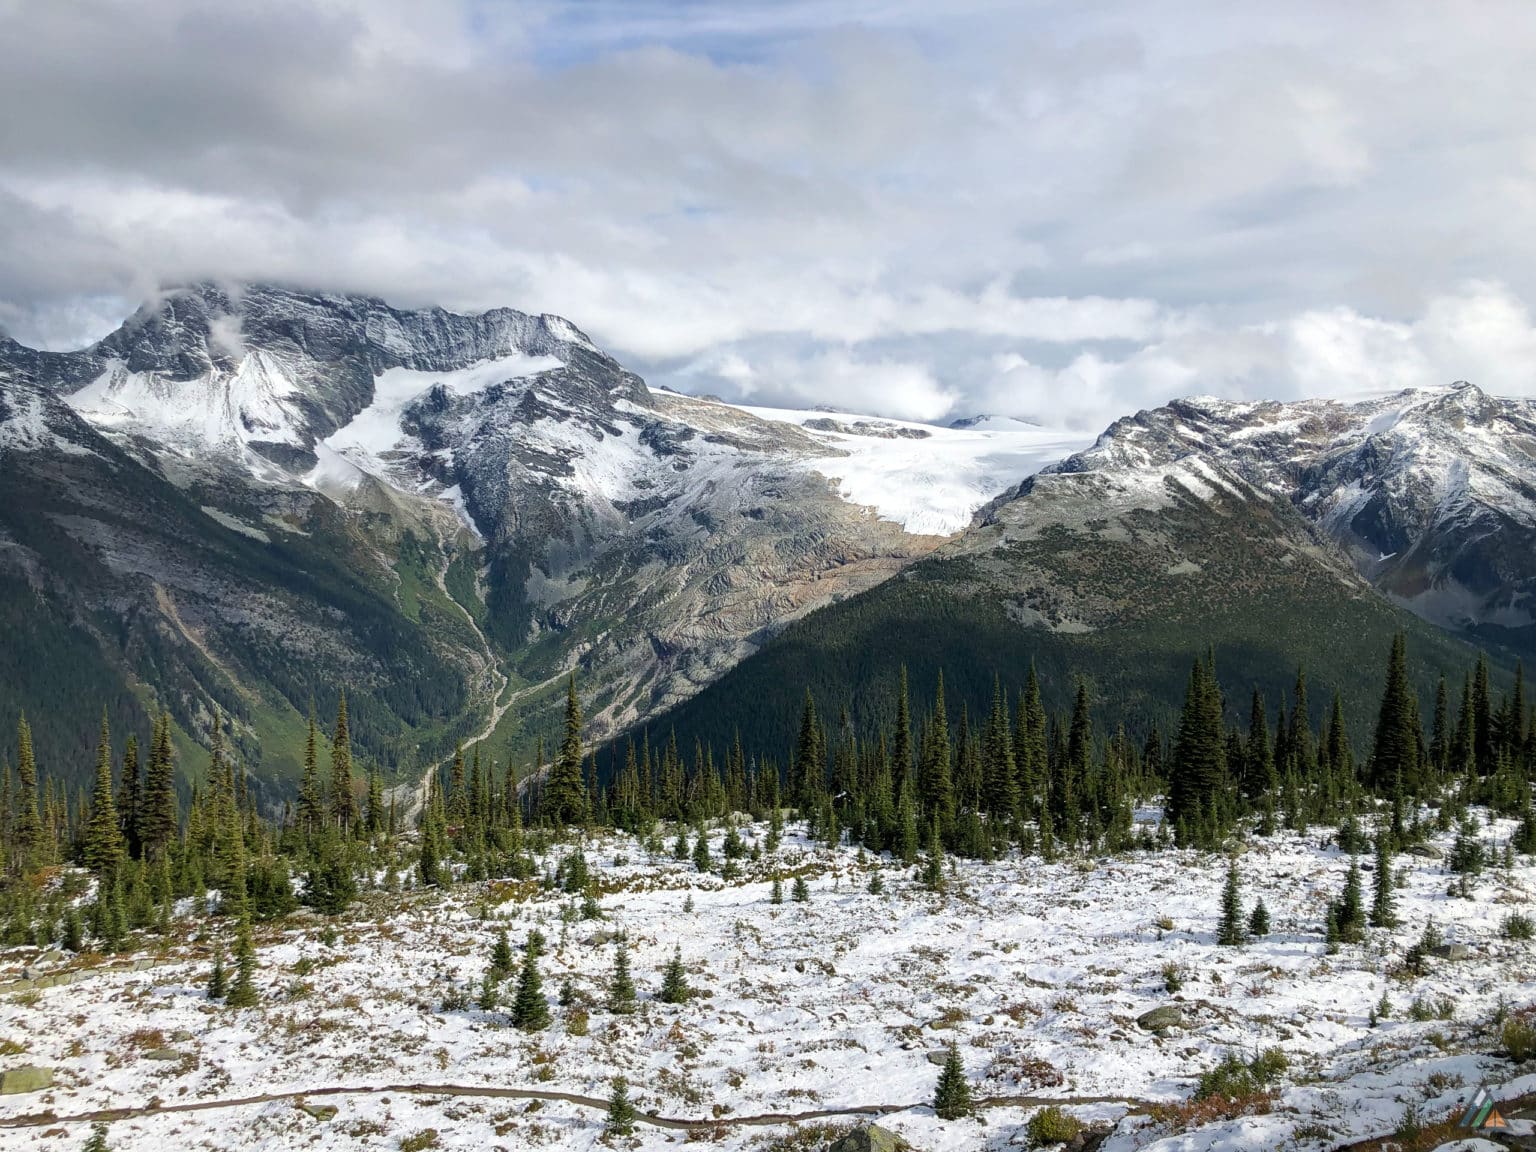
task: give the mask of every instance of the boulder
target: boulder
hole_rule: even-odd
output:
[[[14,1094],[34,1092],[52,1087],[54,1080],[54,1073],[52,1069],[35,1066],[24,1066],[0,1072],[0,1094]]]
[[[938,1066],[944,1065],[948,1057],[948,1053],[946,1049],[939,1051],[931,1051],[927,1053],[926,1057],[929,1063]]]
[[[858,1126],[829,1146],[826,1152],[897,1152],[902,1145],[900,1139],[893,1132],[873,1123]]]
[[[178,1061],[182,1058],[182,1053],[172,1048],[155,1048],[144,1052],[143,1057],[149,1060],[169,1062]]]
[[[1184,1027],[1184,1017],[1182,1009],[1175,1005],[1162,1005],[1143,1014],[1137,1018],[1137,1025],[1145,1031],[1156,1032],[1171,1028]]]
[[[1431,950],[1431,955],[1438,958],[1454,961],[1465,960],[1471,957],[1471,950],[1467,945],[1461,944],[1450,943],[1437,946]]]
[[[326,1122],[334,1119],[338,1113],[338,1107],[331,1105],[319,1105],[301,1101],[296,1104],[297,1108],[319,1121]]]
[[[1431,845],[1424,844],[1410,845],[1406,850],[1407,854],[1418,857],[1429,859],[1441,859],[1443,855],[1441,850]]]

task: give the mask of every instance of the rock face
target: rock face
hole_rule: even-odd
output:
[[[896,1134],[873,1123],[859,1126],[828,1146],[827,1152],[898,1152],[905,1146]]]
[[[273,286],[197,286],[165,294],[93,347],[55,354],[0,341],[0,577],[17,612],[46,626],[27,649],[45,663],[67,646],[73,666],[88,666],[118,725],[143,727],[144,686],[189,734],[204,735],[215,707],[231,718],[242,755],[268,773],[294,770],[262,754],[271,734],[299,724],[312,696],[326,712],[343,684],[356,696],[352,728],[366,755],[387,769],[441,752],[488,727],[511,672],[527,684],[518,703],[530,741],[563,673],[577,668],[596,737],[689,696],[809,609],[866,590],[939,544],[846,501],[806,461],[840,454],[809,432],[722,404],[651,391],[565,319],[499,309],[473,316],[396,309],[375,298],[306,293]],[[0,667],[0,692],[41,717],[44,705]],[[44,751],[76,753],[68,731],[37,733]]]
[[[1156,1032],[1166,1029],[1182,1027],[1184,1023],[1184,1015],[1182,1009],[1175,1005],[1163,1005],[1145,1012],[1137,1018],[1137,1025],[1144,1030]]]
[[[53,1069],[35,1066],[24,1066],[7,1070],[0,1074],[0,1094],[19,1094],[39,1091],[52,1087],[54,1079]]]

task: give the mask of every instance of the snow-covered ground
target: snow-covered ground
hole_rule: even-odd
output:
[[[1347,860],[1313,836],[1254,841],[1240,859],[1245,906],[1261,895],[1272,914],[1273,933],[1241,949],[1214,945],[1224,858],[1172,851],[1097,859],[955,864],[946,895],[923,891],[905,869],[847,848],[831,851],[789,837],[773,861],[749,862],[732,884],[617,836],[587,843],[605,918],[576,919],[574,898],[516,882],[458,886],[448,893],[370,894],[331,929],[312,916],[259,932],[263,1007],[235,1012],[206,1000],[207,939],[174,940],[163,963],[141,971],[98,972],[77,983],[0,1000],[0,1069],[35,1063],[58,1070],[54,1089],[0,1099],[0,1120],[49,1110],[62,1120],[0,1131],[0,1148],[77,1147],[86,1125],[66,1118],[84,1111],[160,1103],[167,1107],[321,1088],[396,1088],[310,1098],[339,1111],[321,1120],[288,1099],[119,1120],[110,1127],[112,1149],[396,1149],[404,1137],[435,1128],[442,1148],[596,1148],[602,1134],[602,1111],[565,1102],[399,1090],[404,1084],[555,1091],[605,1098],[613,1075],[625,1075],[641,1112],[724,1122],[707,1140],[727,1148],[763,1148],[787,1135],[785,1126],[729,1126],[733,1117],[874,1106],[895,1109],[881,1121],[922,1149],[996,1149],[1022,1144],[1031,1105],[991,1105],[975,1119],[940,1122],[929,1107],[938,1069],[929,1058],[955,1040],[978,1097],[1059,1097],[1081,1118],[1118,1124],[1108,1152],[1332,1147],[1348,1139],[1390,1132],[1411,1100],[1432,1118],[1454,1109],[1486,1081],[1503,1098],[1536,1086],[1499,1057],[1488,1022],[1498,1008],[1536,1000],[1534,945],[1502,939],[1500,921],[1531,899],[1536,871],[1527,860],[1476,879],[1473,899],[1450,897],[1441,861],[1401,855],[1400,927],[1328,956],[1318,933],[1326,901],[1339,895]],[[1278,1046],[1291,1062],[1271,1112],[1181,1133],[1135,1113],[1138,1102],[1178,1101],[1228,1051],[1246,1056]],[[541,969],[555,1024],[531,1036],[512,1029],[504,1012],[442,1008],[454,987],[473,999],[499,927],[519,946],[535,926],[549,938]],[[1389,974],[1429,920],[1472,953],[1407,981]],[[615,1016],[602,1006],[616,930],[626,931],[641,1002],[635,1015]],[[678,946],[698,995],[682,1007],[657,1002],[660,968]],[[1188,1026],[1158,1036],[1137,1026],[1138,1015],[1168,1003],[1181,1007]],[[641,1125],[629,1146],[652,1150],[688,1139],[684,1132]],[[1408,1020],[1414,998],[1447,1003],[1453,1019]],[[555,996],[567,977],[588,1014],[585,1030]],[[790,875],[809,878],[810,903],[789,900]],[[770,869],[785,876],[786,903],[769,904]],[[1369,1015],[1385,993],[1395,1010],[1373,1027]],[[1165,989],[1167,965],[1184,973],[1180,992]],[[1502,822],[1485,830],[1498,843],[1512,830]],[[29,957],[6,956],[11,975]],[[887,891],[867,891],[877,873]]]
[[[744,410],[762,419],[796,425],[837,452],[807,461],[807,466],[837,483],[843,499],[876,508],[880,517],[897,522],[913,533],[949,535],[966,527],[979,507],[1044,467],[1093,444],[1094,436],[991,416],[970,427],[955,428],[817,410],[798,410],[744,406]]]

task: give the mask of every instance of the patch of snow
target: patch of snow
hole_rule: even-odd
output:
[[[843,500],[874,508],[881,518],[899,523],[909,532],[948,536],[966,527],[979,507],[1041,469],[1089,445],[1093,438],[1080,433],[1010,421],[1008,426],[958,429],[882,418],[879,423],[924,434],[919,438],[849,434],[806,426],[829,418],[850,426],[871,417],[804,410],[741,406],[742,410],[764,420],[797,425],[808,435],[839,453],[807,460],[804,465],[835,482]]]
[[[556,357],[533,356],[520,352],[484,361],[456,371],[430,372],[397,367],[388,369],[375,378],[373,401],[344,426],[324,440],[325,446],[360,470],[381,479],[389,479],[390,457],[417,445],[401,426],[402,413],[415,401],[439,385],[456,397],[479,393],[491,385],[529,377],[562,366]]]
[[[456,484],[438,493],[438,499],[450,503],[461,520],[465,525],[477,538],[484,539],[483,535],[469,511],[460,485]]]
[[[156,373],[129,371],[121,361],[111,361],[99,376],[65,399],[81,416],[99,427],[143,433],[175,448],[193,452],[208,446],[240,454],[252,441],[302,446],[304,416],[296,401],[300,392],[276,360],[261,350],[245,355],[232,373],[216,367],[199,377],[184,381],[170,380]]]

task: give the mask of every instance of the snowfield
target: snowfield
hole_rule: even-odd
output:
[[[743,406],[743,410],[765,420],[796,425],[836,453],[806,461],[805,466],[835,482],[842,499],[875,508],[881,517],[901,524],[909,533],[947,535],[963,530],[980,507],[1041,469],[1091,445],[1094,437],[992,416],[967,427],[955,428],[817,410],[797,410]]]
[[[1536,873],[1528,860],[1478,876],[1471,899],[1450,896],[1443,861],[1402,855],[1397,930],[1370,930],[1367,943],[1327,956],[1318,929],[1348,865],[1322,831],[1253,840],[1240,858],[1245,908],[1261,895],[1272,915],[1272,934],[1238,949],[1213,944],[1226,860],[1172,849],[1110,858],[953,863],[947,893],[930,894],[897,863],[787,837],[774,860],[744,861],[742,876],[730,884],[619,835],[589,840],[584,851],[601,888],[602,920],[579,919],[576,899],[523,880],[459,885],[448,891],[372,892],[335,922],[307,915],[259,930],[261,1008],[232,1011],[205,998],[210,938],[176,934],[141,971],[99,968],[73,985],[6,993],[0,1003],[0,1070],[34,1064],[56,1069],[53,1089],[0,1098],[0,1148],[77,1148],[89,1131],[81,1113],[118,1108],[163,1108],[111,1123],[112,1149],[390,1149],[431,1128],[441,1148],[597,1148],[603,1137],[603,1110],[519,1091],[606,1098],[613,1075],[625,1075],[640,1112],[716,1124],[691,1131],[643,1124],[614,1146],[651,1149],[697,1140],[732,1149],[769,1148],[793,1135],[790,1124],[733,1122],[758,1115],[871,1110],[918,1149],[997,1149],[1028,1144],[1022,1127],[1041,1100],[1058,1098],[1079,1118],[1114,1127],[1107,1152],[1328,1148],[1392,1130],[1411,1100],[1431,1119],[1453,1110],[1486,1082],[1501,1099],[1536,1090],[1536,1073],[1496,1057],[1495,1011],[1536,1000],[1536,945],[1501,938],[1503,916],[1529,904]],[[1247,1058],[1274,1046],[1290,1060],[1270,1112],[1192,1128],[1147,1116],[1149,1105],[1186,1099],[1195,1077],[1232,1051]],[[498,929],[505,927],[517,952],[534,926],[549,939],[540,967],[555,1023],[541,1034],[514,1031],[505,1012],[472,1006]],[[995,1099],[970,1120],[938,1121],[930,1107],[938,1054],[955,1041],[977,1096]],[[604,990],[619,930],[627,933],[640,1006],[628,1017],[606,1011]],[[1422,978],[1391,974],[1429,920],[1470,956],[1433,961]],[[657,1001],[661,966],[679,946],[696,996],[680,1007]],[[1157,1035],[1137,1025],[1137,1016],[1166,1004],[1180,1008],[1186,1025]],[[804,1121],[809,1149],[855,1115]],[[35,952],[6,953],[5,979],[37,966]],[[1451,1019],[1407,1019],[1415,998]],[[791,876],[810,880],[809,903],[789,899]],[[785,904],[769,904],[772,872],[784,877]],[[1500,821],[1483,829],[1501,847],[1514,825]],[[1373,1027],[1370,1016],[1385,992],[1394,1009]],[[1185,978],[1176,994],[1164,986],[1167,965]],[[561,1008],[556,993],[569,978],[576,1001]],[[764,826],[745,827],[747,841],[761,844]],[[456,989],[471,1006],[444,1008]]]

